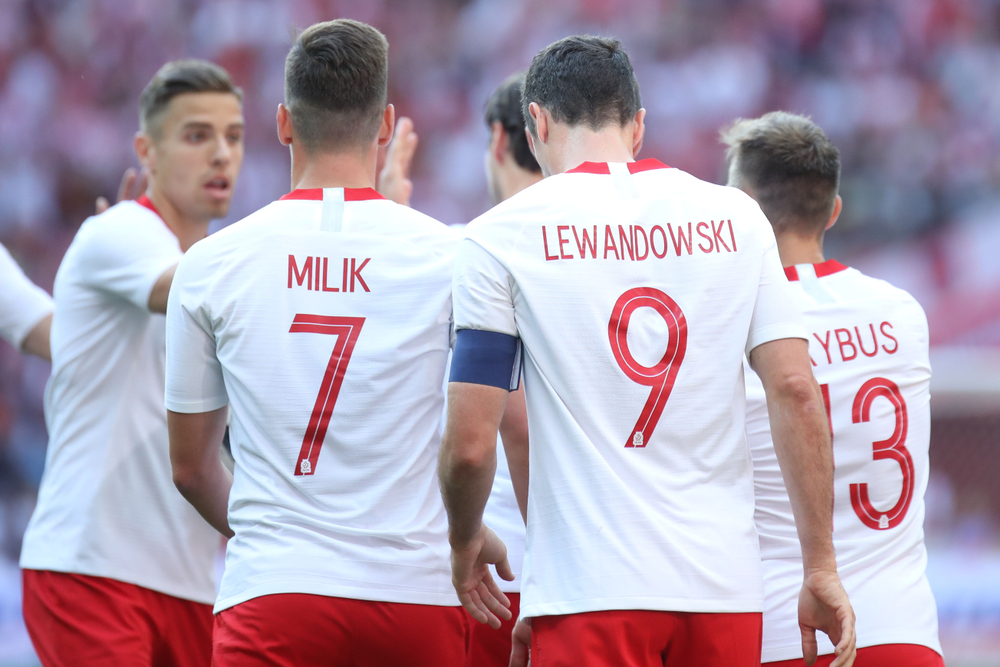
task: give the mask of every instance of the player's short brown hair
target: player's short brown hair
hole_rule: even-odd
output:
[[[612,123],[622,126],[632,120],[641,107],[639,88],[630,60],[623,46],[617,39],[582,35],[565,38],[549,45],[534,57],[527,73],[522,98],[523,115],[527,126],[533,136],[537,136],[535,124],[528,111],[531,102],[547,109],[555,120],[574,126],[583,124],[596,131]]]
[[[373,140],[378,130],[387,101],[388,63],[388,43],[380,31],[364,23],[347,19],[339,19],[313,25],[300,34],[285,60],[285,103],[290,112],[293,126],[303,147],[310,152],[333,152],[364,145]]]
[[[525,132],[525,124],[521,100],[525,77],[525,73],[521,72],[510,76],[495,90],[487,102],[484,115],[487,126],[492,126],[494,122],[499,122],[508,136],[510,151],[517,165],[528,172],[540,173],[541,169],[531,152]]]
[[[749,188],[776,231],[792,231],[805,235],[819,234],[823,231],[833,211],[839,187],[841,165],[839,151],[816,124],[806,117],[777,110],[755,119],[739,119],[721,132],[721,140],[727,147],[727,161],[730,172],[730,185]]]
[[[184,93],[226,93],[234,95],[242,102],[242,91],[235,86],[228,73],[219,66],[207,61],[195,59],[182,59],[169,62],[162,66],[145,88],[140,97],[140,130],[157,139],[162,128],[162,117],[172,99]]]

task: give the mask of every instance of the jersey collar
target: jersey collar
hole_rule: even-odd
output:
[[[611,172],[607,162],[586,162],[564,173],[579,173],[600,174],[609,175]],[[638,161],[626,163],[630,173],[634,174],[639,172],[657,169],[668,169],[670,167],[655,159],[650,158]]]
[[[821,278],[847,269],[848,267],[833,259],[820,263],[812,264],[817,278]],[[799,281],[799,275],[796,266],[783,267],[788,281]]]
[[[343,188],[344,192],[344,201],[360,201],[386,199],[385,197],[372,188]],[[323,201],[323,188],[311,188],[309,189],[297,189],[281,197],[278,201],[293,200],[304,200]]]
[[[144,193],[134,201],[137,203],[145,207],[154,213],[162,219],[162,215],[158,211],[153,203],[145,193]]]

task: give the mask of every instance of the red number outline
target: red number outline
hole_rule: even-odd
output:
[[[608,334],[613,354],[619,366],[628,377],[638,384],[651,387],[650,394],[626,442],[625,447],[645,447],[654,431],[671,392],[677,373],[685,355],[688,331],[685,316],[676,302],[663,292],[654,288],[642,287],[628,290],[619,297],[613,309],[609,324]],[[668,325],[669,339],[664,355],[658,363],[650,367],[643,366],[634,359],[628,347],[627,335],[630,319],[635,310],[641,307],[650,307],[657,311]]]
[[[850,488],[851,502],[857,516],[867,527],[877,530],[887,530],[899,525],[904,519],[913,496],[914,488],[914,464],[910,453],[905,446],[908,428],[908,415],[905,401],[898,386],[893,382],[885,378],[876,377],[864,383],[856,395],[853,403],[852,418],[854,424],[869,422],[872,403],[880,396],[888,400],[894,405],[896,422],[892,435],[887,439],[873,442],[873,460],[894,459],[902,470],[903,484],[900,497],[892,508],[885,512],[877,510],[870,502],[867,483],[851,483]]]
[[[340,317],[304,314],[296,314],[290,329],[290,333],[317,333],[337,336],[310,418],[296,464],[294,472],[296,476],[314,474],[319,456],[333,410],[337,400],[351,356],[365,319],[361,317]]]

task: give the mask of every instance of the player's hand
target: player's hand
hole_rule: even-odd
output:
[[[530,664],[530,655],[531,635],[532,631],[530,618],[523,618],[518,620],[512,632],[512,649],[509,667],[528,667]]]
[[[387,149],[385,162],[378,180],[378,191],[387,198],[399,204],[409,206],[413,188],[412,182],[409,178],[410,168],[419,139],[414,130],[414,123],[409,117],[400,117],[397,123],[393,137]]]
[[[482,524],[479,531],[469,544],[458,547],[452,544],[452,561],[453,583],[463,606],[474,619],[481,623],[488,623],[493,629],[500,629],[501,619],[508,620],[512,618],[509,600],[496,584],[490,572],[489,564],[494,564],[500,577],[511,582],[515,578],[507,559],[506,547],[494,532]]]
[[[806,665],[813,665],[817,658],[816,629],[825,632],[835,646],[835,658],[830,667],[850,667],[855,662],[856,653],[855,616],[847,595],[836,572],[825,570],[817,570],[806,573],[799,599],[799,625],[802,638],[803,657]]]
[[[147,186],[147,175],[145,171],[138,171],[133,168],[129,168],[124,172],[117,196],[116,203],[120,203],[122,201],[135,199],[142,195]],[[111,206],[105,197],[101,196],[97,198],[95,205],[96,214],[100,215]]]

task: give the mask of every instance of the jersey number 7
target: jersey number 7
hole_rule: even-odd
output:
[[[318,458],[352,353],[365,320],[363,317],[339,317],[304,314],[296,314],[290,329],[290,333],[317,333],[337,336],[303,440],[294,471],[295,475],[311,475],[315,472]]]
[[[662,291],[648,287],[630,289],[619,297],[613,309],[609,323],[608,334],[613,354],[619,366],[630,379],[637,383],[651,388],[649,396],[626,442],[625,447],[645,447],[651,438],[671,391],[686,350],[687,326],[685,317],[677,303]],[[627,336],[630,319],[635,310],[641,307],[651,307],[664,319],[668,327],[669,337],[664,355],[655,365],[648,367],[637,362],[629,349]]]

